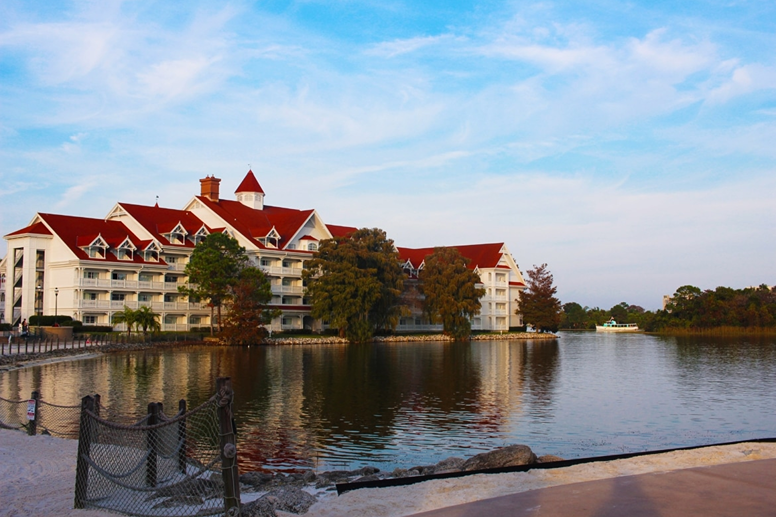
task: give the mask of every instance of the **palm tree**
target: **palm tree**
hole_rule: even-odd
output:
[[[147,306],[141,306],[138,310],[134,311],[135,317],[135,324],[142,329],[144,336],[150,328],[152,332],[161,330],[161,325],[158,320],[159,314],[153,312],[151,308]]]
[[[130,308],[125,305],[123,311],[118,313],[114,313],[112,320],[114,324],[126,323],[127,328],[128,338],[131,334],[132,327],[136,324],[137,320],[137,312]]]

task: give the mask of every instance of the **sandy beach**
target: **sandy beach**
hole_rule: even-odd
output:
[[[355,490],[337,497],[335,493],[320,494],[318,503],[312,506],[306,515],[313,517],[399,517],[439,508],[499,496],[572,483],[654,472],[666,472],[687,468],[776,458],[776,443],[744,443],[733,445],[708,447],[606,462],[598,462],[557,469],[493,475],[476,475],[460,478],[430,481],[403,487]],[[8,516],[87,516],[96,517],[116,515],[101,511],[72,509],[77,442],[48,436],[28,436],[22,432],[2,430],[0,434],[0,487],[1,514]],[[245,493],[243,501],[255,500],[259,494]],[[278,515],[292,516],[278,511]]]

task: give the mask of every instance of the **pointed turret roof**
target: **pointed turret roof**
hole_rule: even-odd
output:
[[[246,176],[236,190],[235,193],[248,192],[254,192],[258,193],[265,194],[262,188],[256,178],[252,170],[249,170]]]

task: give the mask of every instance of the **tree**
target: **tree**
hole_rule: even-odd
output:
[[[138,328],[142,329],[144,335],[146,335],[149,329],[153,332],[161,330],[161,326],[158,320],[159,314],[155,313],[149,306],[141,306],[135,311],[135,323]]]
[[[345,337],[352,342],[363,342],[369,340],[378,329],[394,329],[402,312],[399,300],[402,293],[404,278],[392,240],[388,239],[384,230],[363,228],[346,236],[322,241],[312,260],[306,262],[303,277],[307,287],[306,295],[312,303],[311,315],[329,322],[330,326],[339,329],[340,336]]]
[[[244,248],[240,246],[236,239],[224,233],[214,233],[209,235],[195,247],[185,270],[188,280],[192,287],[180,286],[178,291],[193,298],[210,300],[211,309],[210,328],[213,336],[213,310],[217,309],[218,319],[218,328],[221,329],[221,309],[224,302],[230,297],[232,288],[237,281],[240,272],[248,261]]]
[[[265,305],[270,302],[272,298],[271,286],[269,281],[260,269],[253,267],[246,267],[240,273],[237,281],[232,288],[232,292],[228,302],[226,302],[227,312],[224,322],[223,335],[228,342],[239,345],[251,344],[260,342],[267,334],[265,326],[281,314],[280,310],[268,310]]]
[[[557,288],[553,286],[553,277],[547,268],[546,263],[527,271],[527,288],[523,293],[518,313],[522,313],[524,322],[531,325],[538,331],[547,331],[554,332],[558,330],[560,322],[561,303],[555,296]]]
[[[114,324],[119,324],[123,323],[126,324],[128,338],[131,334],[132,327],[136,324],[137,318],[136,311],[130,308],[125,305],[122,311],[114,314],[112,320]]]
[[[425,264],[419,275],[421,292],[425,297],[423,304],[424,311],[434,323],[443,322],[443,332],[457,340],[467,339],[471,333],[471,318],[480,311],[481,305],[479,300],[485,293],[485,289],[475,287],[480,281],[479,276],[467,267],[468,261],[455,248],[437,247],[432,254],[425,258]]]

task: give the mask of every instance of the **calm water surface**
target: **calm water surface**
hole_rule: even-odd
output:
[[[84,394],[100,392],[106,405],[124,414],[144,415],[148,401],[163,401],[166,408],[177,408],[177,400],[184,397],[192,408],[212,395],[216,376],[232,376],[236,394],[235,405],[242,469],[354,468],[368,463],[387,469],[433,463],[449,456],[467,456],[510,443],[528,444],[539,454],[555,454],[569,458],[724,442],[751,438],[776,437],[776,338],[667,338],[635,334],[617,336],[584,332],[563,334],[555,341],[503,341],[460,343],[415,343],[233,348],[198,347],[112,354],[93,359],[40,366],[0,374],[0,397],[23,400],[36,388],[48,402],[76,405]]]

